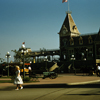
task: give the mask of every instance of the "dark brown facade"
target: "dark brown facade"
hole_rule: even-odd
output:
[[[72,18],[71,14],[69,13],[67,13],[66,17],[59,33],[60,45],[60,59],[61,61],[66,63],[66,67],[67,66],[73,63],[74,61],[74,65],[75,67],[86,66],[93,66],[93,67],[97,64],[95,63],[100,63],[100,29],[98,33],[83,35],[80,35],[80,34],[75,23]]]

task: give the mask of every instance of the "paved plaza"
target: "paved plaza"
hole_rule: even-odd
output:
[[[95,76],[77,75],[71,74],[73,75],[65,74],[60,74],[56,79],[52,79],[48,78],[44,79],[39,78],[39,82],[28,83],[24,83],[23,85],[24,89],[22,90],[15,91],[16,86],[12,83],[0,83],[0,96],[1,100],[30,100],[28,99],[33,100],[67,100],[65,99],[70,100],[68,99],[73,100],[71,99],[80,100],[82,97],[82,100],[93,100],[95,98],[98,100],[100,99],[100,77]]]
[[[86,84],[98,82],[100,82],[100,77],[95,76],[97,75],[92,76],[88,76],[80,74],[75,75],[73,74],[59,74],[57,78],[56,79],[44,78],[46,79],[39,78],[38,80],[39,82],[25,83],[22,85],[49,85],[58,84],[71,85]],[[14,86],[14,84],[12,83],[0,83],[0,88],[10,86]],[[3,80],[2,78],[1,80]],[[5,81],[5,78],[4,79]]]

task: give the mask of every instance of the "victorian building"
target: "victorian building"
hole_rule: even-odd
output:
[[[78,29],[72,17],[70,12],[67,12],[65,19],[59,33],[58,32],[59,36],[59,39],[60,49],[54,50],[46,50],[44,51],[40,50],[41,51],[35,51],[30,53],[30,56],[33,57],[34,63],[36,63],[36,61],[34,60],[36,60],[41,56],[52,56],[53,59],[53,56],[58,55],[60,56],[60,63],[65,65],[64,66],[65,70],[67,70],[66,67],[67,69],[69,65],[73,65],[73,67],[78,68],[84,67],[88,67],[93,68],[91,67],[96,67],[96,63],[99,63],[100,65],[100,29],[98,33],[94,33],[94,34],[92,33],[84,35],[81,35],[81,34]]]
[[[72,14],[68,12],[61,28],[59,33],[57,34],[59,34],[60,50],[60,61],[66,63],[66,66],[70,65],[71,64],[72,64],[77,68],[81,66],[86,66],[95,67],[96,63],[100,63],[100,29],[98,33],[83,35],[81,35],[71,15]]]

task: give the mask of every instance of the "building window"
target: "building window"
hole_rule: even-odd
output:
[[[77,28],[75,24],[72,28],[74,32],[75,31],[76,31]]]
[[[64,55],[64,59],[66,59],[66,55]]]
[[[93,52],[93,48],[89,48],[89,53],[92,53]]]
[[[74,51],[75,50],[71,49],[69,51],[69,57],[72,57],[70,56],[74,54]]]
[[[90,36],[89,35],[88,42],[89,44],[93,43],[92,37]]]
[[[70,45],[74,45],[74,39],[72,37],[70,40]]]
[[[89,59],[92,59],[93,55],[93,48],[91,47],[92,48],[88,48],[88,55]]]
[[[64,46],[66,46],[67,42],[67,39],[63,39]]]
[[[66,51],[64,51],[62,52],[63,56],[64,61],[66,58]]]
[[[83,38],[81,36],[79,39],[79,44],[82,45],[83,43]]]

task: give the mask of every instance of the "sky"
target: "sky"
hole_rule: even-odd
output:
[[[13,57],[14,53],[10,50],[18,50],[21,46],[24,41],[25,43],[26,48],[31,48],[32,51],[40,50],[40,48],[42,49],[44,48],[49,50],[50,49],[59,49],[59,35],[56,33],[59,33],[61,27],[66,16],[66,11],[68,11],[68,3],[69,1],[69,10],[72,11],[72,16],[78,29],[81,34],[85,34],[98,32],[100,27],[100,0],[70,0],[67,2],[63,3],[62,4],[62,0],[0,0],[0,58],[7,60],[5,57],[6,53],[9,51],[11,55],[10,61],[12,60],[13,62],[14,58]]]

